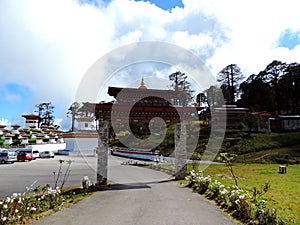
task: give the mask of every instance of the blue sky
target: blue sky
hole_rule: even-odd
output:
[[[183,8],[184,6],[181,0],[152,0],[148,2],[154,3],[157,6],[165,10],[171,10],[172,8],[179,7]],[[139,1],[143,1],[147,2],[144,0],[136,0]]]
[[[288,29],[283,32],[279,40],[279,46],[285,47],[291,50],[292,49],[297,46],[300,42],[300,32],[293,32],[292,30]]]
[[[184,6],[182,2],[182,0],[147,0],[134,0],[137,2],[141,1],[145,2],[149,2],[154,4],[158,7],[165,10],[171,10],[172,8],[179,7],[183,8]],[[103,5],[102,4],[106,6],[112,1],[110,0],[97,1],[93,0],[79,0],[81,3],[85,3],[97,6]]]
[[[0,5],[0,81],[0,124],[25,124],[21,115],[25,113],[34,113],[35,105],[41,102],[51,102],[55,107],[55,118],[64,130],[68,130],[70,126],[70,119],[65,116],[69,106],[75,99],[76,92],[81,80],[89,68],[100,58],[114,49],[132,43],[143,41],[161,41],[177,45],[190,51],[200,58],[203,63],[215,74],[229,64],[234,63],[238,64],[245,76],[261,71],[274,59],[286,62],[299,62],[300,56],[300,16],[297,7],[289,7],[294,4],[293,0],[273,2],[271,7],[266,1],[252,0],[241,1],[237,0],[153,0],[149,1],[139,0],[48,0],[42,1],[22,0],[1,0]],[[115,73],[113,77],[104,81],[106,86],[111,85],[125,87],[131,84],[137,84],[142,76],[146,77],[156,77],[167,80],[169,74],[175,70],[179,65],[164,67],[160,65],[146,64],[144,66],[128,68],[121,73]],[[151,87],[155,89],[155,84],[151,83]],[[106,90],[101,90],[105,95]],[[99,96],[99,101],[104,97]],[[195,90],[199,92],[204,90]]]

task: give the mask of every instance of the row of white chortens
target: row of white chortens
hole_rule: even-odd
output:
[[[39,116],[31,114],[28,115],[23,115],[23,116],[26,120],[25,124],[25,128],[21,128],[21,126],[16,124],[11,126],[13,128],[10,130],[6,129],[6,126],[0,124],[0,139],[4,140],[4,145],[10,145],[13,143],[13,139],[17,138],[17,139],[21,140],[21,145],[25,145],[29,144],[29,138],[34,139],[36,140],[36,144],[43,144],[45,139],[49,140],[46,142],[51,144],[58,143],[64,143],[64,140],[62,135],[63,131],[59,130],[52,126],[47,126],[43,125],[39,128],[38,129],[38,124]]]

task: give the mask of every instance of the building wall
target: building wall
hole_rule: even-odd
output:
[[[96,127],[95,126],[95,122],[93,121],[79,121],[75,120],[74,128],[75,130],[86,131],[95,131]]]
[[[98,145],[98,138],[94,137],[90,138],[81,138],[83,137],[77,138],[73,138],[73,137],[71,138],[65,138],[66,148],[67,152],[68,150],[71,155],[73,153],[85,155],[95,155],[95,149]]]
[[[38,127],[38,120],[32,120],[28,119],[27,121],[26,119],[25,126],[26,129],[30,128],[30,126],[33,126]]]
[[[296,130],[300,129],[300,119],[286,119],[282,121],[283,125],[283,129],[289,131],[289,130],[293,131],[291,130]]]
[[[286,131],[295,131],[300,130],[300,117],[298,116],[293,117],[291,116],[282,116],[274,118],[269,118],[271,131],[273,132]]]
[[[42,144],[32,145],[28,145],[27,148],[32,148],[33,152],[34,150],[38,150],[39,152],[46,151],[53,151],[54,153],[58,153],[59,150],[64,150],[66,147],[66,143],[57,143],[53,144]]]

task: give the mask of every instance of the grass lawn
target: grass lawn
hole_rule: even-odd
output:
[[[288,210],[291,211],[296,220],[296,224],[300,224],[300,165],[288,165],[286,174],[279,174],[279,164],[235,164],[233,167],[235,173],[238,178],[239,187],[246,190],[250,190],[254,187],[258,188],[262,185],[269,181],[271,187],[266,196],[275,200],[274,207],[279,210],[282,217],[287,217],[289,214]],[[204,176],[210,175],[212,178],[216,179],[226,185],[234,185],[234,181],[231,177],[231,175],[227,167],[221,164],[222,165],[210,165],[203,173]]]

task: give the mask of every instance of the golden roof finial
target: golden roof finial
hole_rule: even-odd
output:
[[[144,78],[142,76],[141,85],[142,86],[144,86]]]
[[[147,88],[144,84],[144,78],[142,76],[141,83],[141,87],[140,85],[139,89],[147,89]]]

